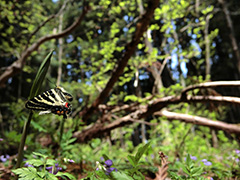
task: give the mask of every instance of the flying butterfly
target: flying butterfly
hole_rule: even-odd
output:
[[[57,86],[57,87],[44,92],[40,95],[37,96],[31,99],[26,102],[25,107],[28,109],[40,111],[39,115],[44,114],[51,113],[59,115],[63,115],[64,118],[67,118],[67,115],[71,114],[72,111],[71,104],[66,101],[72,101],[73,99],[72,95],[67,92],[61,87]]]

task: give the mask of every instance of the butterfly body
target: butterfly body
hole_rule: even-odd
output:
[[[72,112],[71,106],[72,107],[70,103],[66,102],[68,101],[72,101],[73,99],[72,95],[66,92],[63,88],[59,87],[56,87],[56,88],[48,90],[37,96],[29,100],[25,105],[26,108],[28,109],[40,111],[39,115],[44,114],[51,113],[59,115],[63,115],[64,119],[65,118]]]

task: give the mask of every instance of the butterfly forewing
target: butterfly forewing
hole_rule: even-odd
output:
[[[57,87],[56,90],[56,91],[62,99],[66,101],[66,100],[70,101],[74,100],[73,99],[72,95],[67,92],[62,88],[61,87]]]

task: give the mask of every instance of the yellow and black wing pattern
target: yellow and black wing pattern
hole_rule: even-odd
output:
[[[53,113],[59,115],[63,115],[64,118],[67,118],[67,115],[71,114],[72,110],[71,108],[71,104],[66,101],[72,101],[73,99],[72,95],[66,92],[63,88],[59,87],[56,87],[56,88],[48,90],[37,96],[33,98],[26,102],[25,107],[28,109],[40,111],[39,115],[40,114]]]

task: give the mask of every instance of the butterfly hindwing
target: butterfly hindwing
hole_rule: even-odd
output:
[[[65,119],[67,116],[68,115],[72,112],[71,105],[71,103],[70,105],[67,101],[64,106],[54,106],[51,108],[51,112],[55,114],[62,115],[63,115]]]

